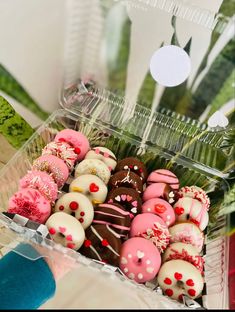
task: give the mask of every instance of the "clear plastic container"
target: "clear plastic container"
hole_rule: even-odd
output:
[[[207,230],[204,253],[205,261],[205,285],[202,298],[196,302],[185,297],[184,305],[163,296],[160,290],[152,284],[140,286],[124,277],[119,270],[86,258],[77,252],[66,249],[7,219],[2,214],[0,222],[11,234],[0,235],[0,249],[2,245],[7,250],[11,250],[18,241],[26,241],[42,245],[53,252],[57,250],[63,257],[73,257],[80,266],[85,267],[107,277],[107,283],[114,283],[116,279],[126,287],[134,287],[137,294],[139,287],[152,301],[152,308],[156,307],[155,303],[159,301],[166,308],[221,308],[225,309],[229,307],[228,280],[229,238],[226,234],[230,217],[218,213],[229,186],[225,179],[229,178],[231,154],[233,146],[227,142],[232,128],[217,127],[211,130],[206,124],[189,117],[197,118],[196,114],[181,115],[175,107],[157,105],[146,95],[145,99],[137,95],[141,81],[146,78],[149,84],[153,85],[152,78],[134,74],[129,67],[142,64],[142,49],[150,47],[151,42],[147,42],[145,37],[153,38],[155,34],[153,31],[157,15],[159,19],[158,26],[163,28],[170,25],[173,30],[177,22],[184,41],[192,36],[196,43],[200,33],[203,38],[219,38],[230,25],[231,20],[206,8],[206,2],[197,0],[198,6],[190,5],[188,1],[154,0],[123,1],[105,0],[97,0],[85,1],[67,0],[67,35],[65,51],[65,74],[60,99],[63,109],[54,112],[51,116],[0,172],[0,211],[6,211],[10,196],[17,191],[19,180],[31,167],[33,160],[40,156],[42,148],[51,141],[60,129],[69,128],[83,132],[88,138],[92,146],[104,146],[112,150],[119,159],[133,155],[144,161],[149,171],[158,168],[172,169],[180,179],[181,186],[188,185],[197,185],[205,189],[211,199],[210,220]],[[130,27],[139,18],[137,25],[139,51],[131,60],[130,51],[121,51],[125,46],[121,42],[131,38]],[[164,44],[177,43],[176,32],[171,32],[167,42],[165,31],[162,39],[158,30],[156,34],[157,41],[163,40]],[[191,55],[194,73],[190,78],[191,85],[199,60]],[[186,95],[191,86],[188,81],[188,88],[184,83],[183,94]],[[161,46],[156,43],[149,56]],[[197,77],[198,84],[203,82],[203,78]],[[112,47],[111,51],[107,52],[107,46]],[[215,7],[219,5],[219,1],[215,1]],[[230,59],[225,63],[231,66]],[[173,102],[178,97],[173,95]],[[158,92],[163,92],[159,86]],[[199,7],[204,3],[205,8]],[[123,52],[126,60],[122,59]],[[9,235],[14,237],[8,240]],[[167,108],[173,108],[172,112]],[[123,40],[121,34],[125,35]]]

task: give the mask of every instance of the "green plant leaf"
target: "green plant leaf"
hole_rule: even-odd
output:
[[[18,149],[29,139],[34,132],[33,128],[18,114],[15,111],[7,101],[1,96],[0,97],[0,132],[12,146]]]
[[[43,120],[47,119],[49,115],[47,112],[43,111],[40,107],[31,97],[27,92],[13,76],[8,72],[6,68],[4,68],[0,63],[0,90],[2,91],[16,100],[31,111],[36,115]]]

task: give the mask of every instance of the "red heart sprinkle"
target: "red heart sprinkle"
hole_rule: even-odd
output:
[[[60,207],[59,205],[59,210],[63,211],[64,210],[64,206],[62,204]]]
[[[132,169],[133,167],[133,165],[129,165],[129,168]]]
[[[59,142],[65,142],[67,141],[63,138],[59,138]]]
[[[79,218],[79,222],[82,223],[84,222],[84,219],[83,218]]]
[[[175,213],[178,215],[180,215],[184,213],[184,208],[182,207],[176,207],[175,209]]]
[[[84,246],[88,248],[89,247],[91,246],[91,241],[89,240],[85,240],[84,242]]]
[[[68,242],[67,247],[72,249],[75,248],[75,244],[71,243],[69,243]]]
[[[53,235],[57,232],[56,231],[54,228],[50,228],[49,231],[50,234]]]
[[[103,245],[101,246],[107,247],[109,244],[107,240],[105,239],[103,239],[101,243]]]
[[[91,183],[90,186],[90,192],[98,192],[99,191],[99,187],[94,183]]]
[[[79,204],[77,202],[73,201],[72,201],[69,206],[71,210],[77,210],[79,208]]]
[[[156,204],[154,207],[155,211],[158,213],[164,213],[166,210],[165,206],[161,204]]]
[[[169,278],[165,278],[164,283],[168,285],[171,285],[172,283],[171,279]]]
[[[83,212],[80,212],[80,215],[83,216],[85,215],[85,212],[81,211]]]
[[[78,156],[81,152],[81,149],[77,147],[77,148],[74,149],[74,151]]]
[[[62,233],[64,233],[66,230],[67,229],[63,227],[59,227],[59,231]]]
[[[189,295],[194,297],[196,295],[196,291],[193,289],[189,289],[188,292]]]
[[[178,296],[178,299],[181,301],[183,301],[183,294],[182,294]]]
[[[173,295],[173,290],[171,289],[166,289],[165,292],[166,295],[170,297]]]
[[[182,274],[181,274],[177,272],[174,274],[175,279],[177,280],[181,280],[182,278]]]
[[[194,286],[194,283],[192,279],[188,279],[186,282],[187,285],[190,286]]]
[[[143,169],[141,168],[139,168],[139,172],[142,173],[143,173]]]
[[[66,238],[66,240],[70,241],[74,240],[72,238],[72,235],[67,235]]]

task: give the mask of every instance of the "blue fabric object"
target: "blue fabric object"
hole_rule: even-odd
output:
[[[46,261],[42,258],[37,259],[41,255],[29,244],[20,244],[14,249],[16,252],[12,251],[8,253],[2,258],[0,260],[0,309],[36,309],[54,295],[56,287],[54,277]],[[17,252],[26,255],[35,260],[30,260],[16,253]]]

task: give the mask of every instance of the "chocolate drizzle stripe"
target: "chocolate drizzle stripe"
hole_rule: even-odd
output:
[[[161,176],[161,175],[164,176],[177,179],[178,181],[178,179],[172,172],[172,175],[163,173],[155,172],[154,170],[153,174]]]
[[[94,211],[94,213],[98,214],[105,215],[117,218],[124,219],[125,217],[113,214],[100,211],[96,211],[98,210]]]
[[[108,154],[108,158],[113,159],[115,161],[116,161],[116,157],[115,159],[111,154],[109,154],[106,152],[102,152],[102,151],[98,149],[99,152],[97,153],[103,156],[105,155],[103,154]],[[90,149],[96,153],[97,149],[96,148],[92,148],[94,149]]]

